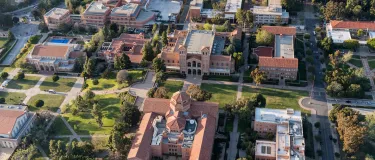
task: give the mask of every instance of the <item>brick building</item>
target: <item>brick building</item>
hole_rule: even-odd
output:
[[[218,104],[216,103],[194,101],[184,92],[177,92],[169,99],[149,98],[145,99],[143,107],[144,116],[143,117],[139,128],[133,141],[133,143],[127,158],[129,160],[150,160],[155,157],[165,159],[168,157],[173,157],[184,160],[210,160],[213,148],[214,138],[218,120]]]
[[[105,6],[102,2],[94,1],[89,4],[84,12],[81,17],[82,17],[83,24],[87,25],[88,26],[99,27],[103,27],[108,21],[109,23],[109,16],[111,12],[111,8],[107,6]]]
[[[256,140],[255,155],[255,160],[274,160],[278,159],[293,160],[303,160],[305,157],[305,143],[303,135],[302,119],[300,111],[295,111],[292,109],[276,109],[260,108],[256,108],[255,114],[254,127],[254,131],[258,132],[260,136],[264,137],[268,134],[274,134],[276,141],[260,140]]]
[[[116,24],[134,28],[141,28],[147,24],[149,22],[155,20],[156,16],[156,13],[152,12],[147,12],[142,10],[140,5],[135,3],[128,3],[128,4],[113,8],[110,14],[110,19],[111,23],[116,23]]]
[[[217,32],[214,30],[210,31],[202,30],[193,30],[189,29],[183,31],[177,30],[171,35],[169,35],[168,40],[168,45],[164,47],[159,55],[164,61],[168,70],[173,70],[178,71],[183,74],[204,75],[214,74],[219,75],[229,75],[234,72],[234,59],[229,55],[223,55],[222,53],[226,44],[226,38],[233,36],[237,36],[237,31],[231,32]]]
[[[71,20],[69,10],[60,8],[53,8],[44,15],[44,19],[45,23],[47,26],[49,30],[56,30],[58,29],[60,25],[65,24],[71,24]]]

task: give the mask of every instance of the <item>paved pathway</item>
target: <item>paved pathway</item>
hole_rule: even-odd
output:
[[[142,107],[144,99],[148,96],[147,95],[148,90],[152,88],[154,84],[155,80],[155,72],[153,71],[148,71],[148,72],[144,81],[140,83],[137,83],[131,86],[130,85],[129,92],[132,94],[136,94],[134,95],[138,96],[138,97],[136,101],[136,104],[139,108],[141,112],[143,109]]]
[[[18,39],[18,40],[12,49],[9,53],[1,63],[1,65],[8,65],[8,66],[12,64],[12,63],[20,52],[21,49],[23,48],[29,37],[28,35],[27,37],[23,37]]]

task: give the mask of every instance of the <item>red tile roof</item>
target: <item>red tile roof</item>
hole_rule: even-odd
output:
[[[260,46],[258,47],[253,49],[253,53],[259,56],[260,57],[273,57],[273,47],[266,47]]]
[[[9,135],[13,128],[18,117],[22,116],[25,112],[24,111],[20,111],[12,110],[3,109],[1,110],[0,111],[0,123],[1,125],[0,130],[0,134],[2,134]]]
[[[211,160],[211,156],[214,142],[215,131],[216,127],[216,121],[215,117],[209,116],[205,117],[207,118],[203,118],[197,121],[198,125],[195,137],[193,143],[190,158],[188,159],[193,160]]]
[[[215,61],[231,61],[231,56],[219,55],[211,55],[210,58],[210,60]]]
[[[150,158],[150,154],[152,154],[151,148],[150,144],[153,136],[153,131],[152,122],[157,115],[158,114],[152,113],[145,113],[143,117],[140,125],[133,140],[133,142],[130,150],[128,156],[128,160],[134,160],[139,159],[143,160],[148,159]]]
[[[332,27],[332,28],[336,29],[337,28],[354,29],[364,29],[375,30],[375,24],[374,22],[366,21],[343,21],[331,20],[330,23]]]
[[[143,107],[143,111],[144,113],[148,113],[153,112],[158,114],[163,115],[168,111],[170,110],[170,101],[169,99],[151,98],[146,98],[144,101]]]
[[[262,26],[262,30],[266,30],[266,31],[271,33],[274,34],[278,34],[293,35],[295,36],[296,34],[296,29],[295,27],[291,27],[275,26]]]
[[[298,59],[296,58],[277,58],[263,57],[259,57],[259,64],[258,62],[259,67],[264,67],[281,68],[292,68],[297,69],[298,67]]]
[[[48,45],[47,45],[40,44],[35,46],[32,52],[32,55],[44,57],[65,57],[66,53],[68,52],[69,48],[68,46]]]

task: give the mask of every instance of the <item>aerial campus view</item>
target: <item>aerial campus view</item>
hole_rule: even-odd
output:
[[[71,160],[111,159],[118,160],[290,160],[375,160],[375,1],[291,0],[0,0],[0,160],[48,159]]]

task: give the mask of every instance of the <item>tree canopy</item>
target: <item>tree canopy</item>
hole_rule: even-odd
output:
[[[256,43],[259,45],[264,45],[269,46],[273,43],[274,37],[274,35],[265,30],[258,30],[257,34],[256,35]]]

